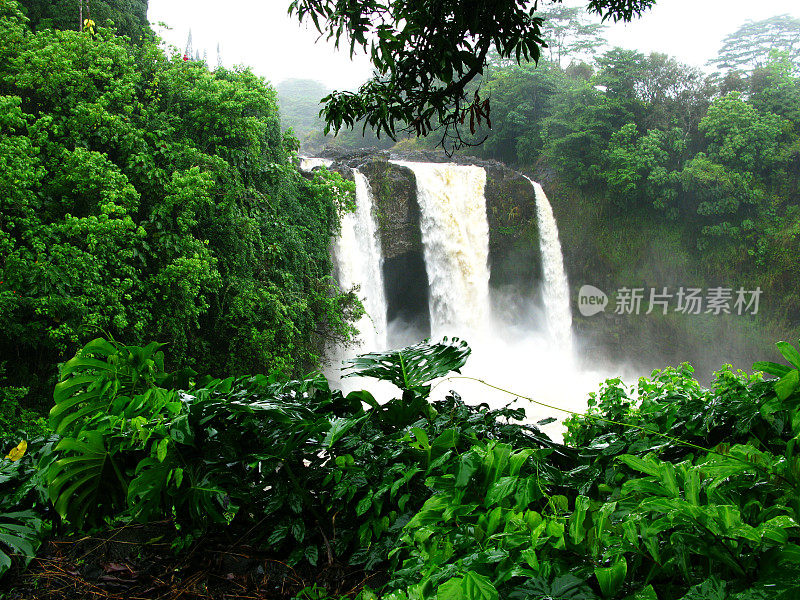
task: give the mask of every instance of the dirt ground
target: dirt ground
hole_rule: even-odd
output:
[[[231,539],[203,537],[179,552],[172,548],[176,533],[169,522],[119,528],[94,535],[51,540],[42,545],[37,556],[23,572],[8,573],[0,582],[0,600],[202,600],[207,599],[234,600],[292,599],[304,589],[315,585],[324,587],[332,598],[354,597],[365,585],[375,589],[385,582],[385,575],[379,572],[367,573],[357,567],[335,564],[292,568],[277,558],[268,556]]]

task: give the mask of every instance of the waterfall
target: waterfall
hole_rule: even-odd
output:
[[[564,268],[563,257],[557,226],[549,201],[541,185],[529,179],[535,191],[537,219],[538,224],[543,277],[542,293],[548,332],[557,350],[567,356],[572,356],[572,320],[568,279]]]
[[[387,344],[386,338],[387,326],[386,319],[387,307],[383,279],[383,257],[378,228],[374,216],[372,190],[366,177],[356,169],[352,169],[356,187],[356,210],[342,215],[340,236],[334,241],[333,250],[337,279],[343,289],[358,287],[358,296],[365,310],[365,315],[355,324],[360,333],[356,353],[384,350]],[[319,166],[330,167],[334,162],[329,158],[301,157],[299,168],[304,171],[310,171]],[[343,354],[340,348],[335,354]]]
[[[417,196],[421,214],[420,227],[429,286],[429,307],[432,338],[446,335],[463,337],[480,333],[487,327],[490,314],[489,304],[488,227],[485,196],[486,173],[481,167],[439,163],[392,162],[408,168],[414,173],[417,183]]]
[[[387,344],[386,339],[387,325],[386,321],[387,307],[384,288],[383,271],[383,257],[378,229],[373,210],[373,194],[367,178],[355,168],[353,172],[356,186],[356,210],[344,214],[341,220],[341,233],[334,246],[334,253],[339,283],[345,289],[350,289],[355,286],[359,287],[358,296],[362,303],[366,313],[356,325],[360,332],[360,338],[356,353],[385,350]]]
[[[300,157],[300,162],[299,166],[300,170],[307,171],[311,171],[316,167],[321,166],[328,167],[332,165],[333,161],[329,159],[320,158],[304,157]]]
[[[503,383],[505,387],[545,403],[579,411],[585,410],[585,397],[606,374],[584,371],[573,360],[572,324],[568,283],[556,224],[550,204],[540,185],[530,180],[535,192],[542,270],[541,294],[544,318],[534,295],[499,289],[492,291],[496,310],[490,310],[489,269],[489,231],[484,192],[487,178],[484,168],[443,163],[391,162],[410,169],[416,179],[422,249],[428,281],[430,335],[434,340],[444,335],[462,337],[469,342],[474,352],[462,373],[478,380]],[[330,348],[333,369],[327,373],[332,382],[346,392],[355,389],[368,389],[381,402],[397,396],[397,390],[391,383],[358,378],[338,379],[340,360],[362,353],[387,349],[387,301],[384,285],[382,252],[371,187],[366,177],[356,169],[352,170],[356,185],[356,211],[342,215],[341,233],[332,246],[337,278],[344,290],[356,287],[367,314],[356,324],[361,334],[356,348]],[[510,402],[507,394],[489,389],[475,381],[462,381],[457,390],[469,401],[487,402],[496,409]],[[552,415],[552,410],[522,402],[530,422]],[[303,159],[302,168],[309,169],[331,163],[320,159]],[[552,424],[548,429],[558,437],[561,425]],[[435,393],[446,394],[444,386]]]

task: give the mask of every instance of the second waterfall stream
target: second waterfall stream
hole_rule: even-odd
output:
[[[359,288],[358,295],[365,309],[365,314],[356,325],[361,335],[356,349],[360,352],[380,351],[386,349],[387,341],[387,305],[384,288],[382,252],[373,203],[373,195],[367,178],[355,168],[353,172],[356,188],[356,208],[354,212],[345,213],[341,221],[341,232],[334,249],[337,279],[344,289]]]

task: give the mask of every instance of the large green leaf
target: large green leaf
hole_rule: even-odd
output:
[[[149,416],[172,399],[162,390],[158,393],[152,393],[157,381],[166,377],[163,367],[163,354],[157,351],[161,344],[153,343],[143,347],[116,345],[99,337],[90,342],[60,368],[59,380],[54,391],[54,405],[50,412],[50,424],[57,433],[64,435],[74,435],[90,422],[108,415],[123,415],[128,418],[143,414]]]
[[[623,462],[633,469],[652,476],[660,476],[661,474],[658,461],[657,462],[651,458],[642,458],[628,454],[625,454],[615,457],[619,460]]]
[[[788,366],[768,361],[758,361],[753,364],[753,371],[762,371],[768,374],[779,378],[784,376],[791,370]]]
[[[571,574],[565,574],[556,578],[551,582],[541,576],[530,579],[509,594],[510,600],[593,600],[597,598],[585,581]]]
[[[18,511],[0,514],[0,578],[11,566],[13,556],[21,557],[25,565],[34,557],[40,542],[40,534],[43,522],[33,510],[26,511]]]
[[[776,346],[785,359],[793,366],[797,369],[800,369],[800,352],[788,342],[781,341],[776,343]]]
[[[753,369],[765,372],[779,379],[774,385],[774,389],[777,395],[780,400],[785,400],[800,388],[800,352],[793,346],[790,343],[781,341],[776,343],[776,347],[785,359],[789,362],[791,366],[782,365],[777,363],[766,361],[757,362],[753,364]]]
[[[595,567],[594,572],[603,595],[608,598],[616,596],[622,588],[627,574],[627,563],[624,557],[619,557],[613,564],[608,567]]]
[[[114,462],[115,458],[106,447],[103,433],[99,431],[87,431],[79,434],[77,438],[64,438],[56,446],[54,450],[67,455],[52,463],[46,473],[50,498],[57,512],[63,517],[68,519],[79,528],[88,520],[93,520],[101,514],[101,505],[108,507],[120,506],[127,492],[127,484],[119,468]]]
[[[575,508],[572,514],[569,518],[569,534],[573,544],[580,544],[584,539],[586,532],[584,526],[584,522],[590,501],[588,497],[584,496],[578,496],[575,501]]]
[[[631,595],[627,596],[624,600],[658,600],[658,597],[652,585],[647,585],[646,587],[638,591]]]
[[[726,591],[726,582],[719,579],[712,575],[701,583],[691,587],[681,600],[725,600],[729,597]]]
[[[398,350],[365,354],[349,360],[345,370],[350,370],[344,376],[357,376],[372,377],[394,383],[403,391],[419,389],[426,384],[451,372],[458,372],[465,363],[471,351],[466,342],[455,337],[450,339],[446,337],[440,342],[432,343],[427,341]]]
[[[164,494],[168,491],[170,482],[175,480],[175,488],[179,487],[182,470],[169,458],[149,457],[140,461],[136,468],[135,476],[128,486],[127,502],[134,518],[143,522],[159,516],[164,507],[163,498]]]
[[[775,383],[774,387],[776,394],[781,400],[785,400],[795,392],[800,386],[800,371],[795,369],[790,371]]]
[[[498,600],[499,594],[497,590],[489,578],[472,571],[467,571],[464,575],[462,581],[462,597],[466,600]]]
[[[452,577],[452,578],[439,585],[436,594],[436,600],[463,600],[463,593],[462,589],[463,577]]]

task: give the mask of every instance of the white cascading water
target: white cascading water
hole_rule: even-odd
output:
[[[300,161],[299,168],[304,171],[310,171],[314,168],[320,166],[328,167],[332,165],[333,161],[330,159],[319,158],[309,157],[300,157]]]
[[[529,179],[535,191],[537,219],[538,224],[542,270],[542,295],[548,332],[555,347],[554,349],[565,356],[571,357],[573,352],[572,331],[572,316],[570,302],[570,293],[557,226],[550,203],[540,184]]]
[[[432,339],[445,335],[462,337],[479,335],[487,328],[490,315],[488,251],[488,225],[484,192],[486,176],[484,168],[443,163],[392,162],[407,167],[414,173],[417,183],[417,196],[421,214],[420,224],[426,270],[429,282],[429,304]]]
[[[354,352],[367,352],[384,350],[386,346],[386,318],[387,308],[383,280],[383,257],[377,223],[374,216],[372,190],[366,177],[356,169],[352,169],[356,187],[356,208],[354,212],[345,213],[341,219],[341,229],[339,237],[334,241],[334,256],[337,278],[342,288],[347,290],[358,286],[359,290],[358,295],[365,309],[365,314],[356,325],[360,333],[359,340]],[[301,170],[310,171],[319,166],[330,167],[334,162],[330,159],[311,157],[301,157],[299,166]]]
[[[329,380],[345,394],[357,389],[369,389],[378,399],[387,400],[394,396],[392,383],[360,378],[342,378],[341,369],[345,360],[364,353],[387,350],[387,304],[384,287],[382,246],[373,206],[374,200],[371,187],[365,175],[353,168],[353,173],[356,186],[356,208],[354,212],[345,213],[341,220],[341,232],[334,244],[334,255],[338,281],[343,289],[351,289],[358,285],[358,296],[366,312],[356,324],[360,334],[354,346],[347,348],[336,347],[330,350],[331,367],[326,374]]]
[[[379,234],[373,208],[373,194],[367,178],[355,168],[353,172],[356,186],[356,211],[343,214],[341,221],[341,234],[335,243],[334,250],[338,280],[344,290],[359,286],[358,296],[364,306],[365,314],[356,325],[360,332],[359,342],[350,354],[379,351],[386,349],[387,316],[387,305],[385,296],[383,274],[383,256]]]
[[[329,347],[326,353],[331,363],[325,374],[332,384],[346,392],[355,389],[368,387],[368,383],[358,379],[341,379],[342,362],[359,354],[385,350],[387,346],[387,305],[385,296],[383,272],[383,256],[377,223],[374,215],[372,190],[367,178],[356,169],[352,169],[356,190],[356,211],[344,213],[341,218],[339,236],[333,240],[332,248],[336,277],[342,289],[348,290],[358,287],[357,294],[366,312],[356,324],[359,334],[355,344],[348,348],[337,346]],[[300,157],[300,170],[310,171],[319,166],[329,167],[334,163],[329,158]]]

